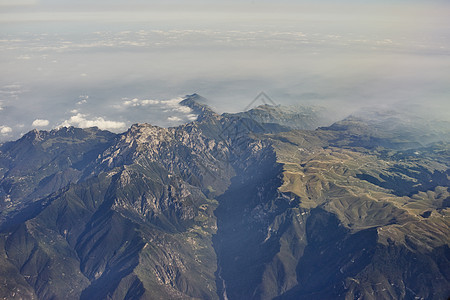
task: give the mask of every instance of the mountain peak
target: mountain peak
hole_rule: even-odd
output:
[[[116,134],[94,128],[66,127],[51,131],[31,131],[18,141],[8,143],[0,149],[0,298],[68,299],[104,299],[123,295],[138,299],[252,299],[309,299],[356,298],[406,298],[441,299],[450,296],[448,273],[449,229],[449,145],[445,143],[412,149],[418,137],[423,141],[426,127],[412,127],[407,119],[377,116],[364,118],[351,117],[325,130],[288,130],[292,128],[313,128],[321,122],[320,109],[296,107],[288,108],[264,105],[244,113],[217,115],[207,106],[204,97],[194,94],[183,98],[182,105],[198,113],[200,121],[167,128],[144,123],[132,125],[127,132]]]
[[[183,100],[178,104],[185,106],[186,106],[192,109],[193,113],[198,115],[197,121],[198,120],[202,120],[209,116],[218,115],[206,104],[208,101],[207,99],[201,96],[196,93],[190,95],[186,95]]]
[[[20,140],[24,140],[33,142],[37,142],[43,140],[48,133],[49,132],[44,131],[40,131],[36,129],[34,129],[25,134],[23,136]]]

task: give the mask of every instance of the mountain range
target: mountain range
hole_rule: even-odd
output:
[[[61,128],[48,131],[31,131],[18,140],[0,145],[0,297],[8,299],[445,299],[450,296],[450,124],[445,122],[434,122],[397,111],[367,110],[326,126],[324,108],[300,106],[289,107],[264,105],[236,114],[218,114],[206,105],[207,100],[196,94],[186,96],[180,105],[188,106],[198,116],[196,121],[171,128],[163,128],[146,124],[134,124],[125,133],[117,134],[95,128]]]

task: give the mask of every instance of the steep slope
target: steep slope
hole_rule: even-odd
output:
[[[389,156],[361,149],[343,149],[332,147],[298,150],[298,157],[293,156],[293,149],[288,152],[281,143],[278,153],[285,166],[283,192],[291,192],[299,197],[299,206],[311,211],[311,216],[306,223],[306,236],[308,243],[297,266],[298,285],[284,296],[288,299],[298,299],[348,297],[361,297],[371,299],[409,298],[420,297],[427,299],[438,299],[447,297],[449,293],[449,243],[448,202],[450,181],[448,164],[441,164],[428,157],[426,149],[420,149],[423,155],[420,159],[415,154],[398,157],[399,153],[391,151]],[[283,135],[292,143],[288,147],[305,145],[305,141],[297,133]],[[373,183],[365,180],[365,174],[378,178],[384,183],[390,182],[390,185]],[[393,177],[398,180],[392,185]]]
[[[265,104],[244,112],[238,113],[233,115],[245,118],[249,118],[261,123],[274,123],[293,129],[313,130],[319,127],[328,124],[328,114],[331,114],[324,107],[314,106],[303,106],[299,105],[283,106],[277,105],[277,106]]]
[[[197,121],[174,128],[162,128],[146,124],[135,124],[127,132],[117,135],[95,129],[65,128],[48,132],[30,132],[21,139],[1,146],[2,225],[0,231],[0,296],[9,299],[363,299],[441,299],[450,296],[450,224],[448,220],[450,192],[449,144],[444,131],[441,143],[428,144],[437,137],[419,142],[412,134],[398,137],[396,131],[418,131],[411,126],[387,130],[382,117],[353,116],[327,127],[312,131],[289,129],[295,117],[282,109],[270,114],[270,120],[255,117],[255,113],[218,115],[207,106],[201,96],[194,94],[186,97],[180,104],[188,106],[198,115]],[[397,124],[404,122],[396,116]],[[273,108],[260,108],[267,112]]]
[[[92,172],[99,175],[69,187],[43,200],[47,205],[37,216],[16,227],[9,227],[2,237],[5,244],[4,253],[9,259],[11,268],[15,267],[38,298],[62,298],[70,284],[75,296],[84,299],[121,298],[128,294],[133,298],[159,287],[159,291],[153,293],[163,298],[184,298],[189,297],[210,298],[215,296],[214,269],[203,267],[199,262],[207,262],[207,266],[215,264],[214,251],[205,239],[212,234],[215,224],[213,213],[215,202],[206,198],[199,188],[187,183],[201,181],[206,185],[208,180],[200,181],[205,172],[202,166],[210,164],[206,151],[213,150],[214,146],[205,142],[205,138],[195,132],[193,127],[189,135],[183,130],[158,128],[146,124],[134,126],[101,154],[99,159],[92,166]],[[79,278],[79,286],[63,280],[65,275],[69,278]],[[196,154],[189,146],[196,146],[206,157]],[[221,174],[216,176],[219,180],[227,180],[230,176]],[[16,253],[22,253],[23,259],[14,259]],[[227,172],[227,168],[219,168],[217,173]],[[30,241],[19,244],[16,240]],[[8,246],[15,245],[12,252]],[[53,246],[57,240],[59,247]],[[32,271],[48,269],[52,271]],[[205,280],[211,282],[204,286]]]
[[[325,130],[340,131],[339,140],[336,141],[336,145],[343,145],[349,141],[353,141],[348,145],[357,146],[362,146],[367,148],[382,147],[398,149],[409,149],[421,147],[437,142],[450,140],[450,122],[439,120],[431,120],[419,115],[412,114],[408,112],[402,112],[394,110],[381,110],[367,109],[356,113],[323,129]]]
[[[26,219],[28,214],[34,214],[41,205],[41,199],[83,177],[87,171],[86,166],[94,160],[98,154],[112,144],[116,136],[115,134],[95,128],[87,129],[82,129],[70,127],[48,132],[35,130],[28,133],[17,141],[3,144],[0,149],[0,227],[14,223],[11,219],[17,217],[17,223]]]
[[[244,188],[232,184],[217,208],[218,225],[217,241],[222,292],[229,299],[338,299],[344,298],[385,299],[442,299],[449,295],[450,244],[448,215],[450,178],[448,159],[449,143],[437,144],[432,147],[399,151],[383,149],[371,150],[360,146],[354,147],[355,138],[347,133],[326,128],[315,132],[295,131],[267,136],[274,148],[276,159],[270,163],[280,166],[272,169],[273,179],[267,178],[258,184],[247,184]],[[341,142],[341,147],[331,146],[337,141]],[[244,179],[250,175],[242,172]],[[282,176],[281,181],[274,174]]]
[[[107,147],[99,148],[91,160],[84,159],[78,176],[54,193],[32,202],[38,205],[29,205],[16,216],[7,220],[1,234],[5,271],[0,277],[9,279],[4,291],[4,295],[22,297],[31,296],[38,299],[63,298],[69,289],[71,297],[84,299],[123,298],[191,298],[212,299],[217,297],[215,280],[216,258],[211,239],[216,227],[214,212],[217,205],[214,195],[223,194],[235,173],[229,162],[240,154],[234,150],[242,148],[243,153],[253,140],[247,136],[252,129],[262,131],[263,127],[249,119],[244,130],[240,128],[243,121],[239,118],[223,118],[206,110],[204,114],[200,113],[198,122],[167,129],[144,124],[133,125],[126,133],[114,137]],[[58,136],[67,129],[50,133],[38,132],[40,144],[52,144],[53,136]],[[72,140],[58,147],[71,150]],[[30,164],[32,169],[41,167]]]

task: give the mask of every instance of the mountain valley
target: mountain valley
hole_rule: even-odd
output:
[[[9,299],[371,299],[445,299],[450,296],[450,125],[444,122],[434,124],[393,111],[376,111],[352,115],[329,126],[324,126],[324,112],[317,108],[262,105],[246,112],[219,115],[206,105],[207,100],[194,93],[180,102],[198,116],[196,121],[175,127],[163,128],[147,124],[134,124],[125,133],[117,134],[95,128],[61,128],[50,131],[31,131],[18,140],[0,144],[0,298]]]

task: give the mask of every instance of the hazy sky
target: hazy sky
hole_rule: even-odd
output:
[[[278,104],[304,103],[343,108],[346,113],[358,107],[370,105],[423,104],[437,117],[450,119],[450,1],[321,1],[125,1],[112,1],[38,0],[0,0],[0,141],[14,139],[33,128],[49,129],[64,125],[95,126],[119,132],[136,122],[146,122],[163,126],[177,125],[195,118],[189,110],[177,104],[183,95],[197,93],[207,98],[218,111],[238,111],[245,108],[260,91],[265,91]]]

